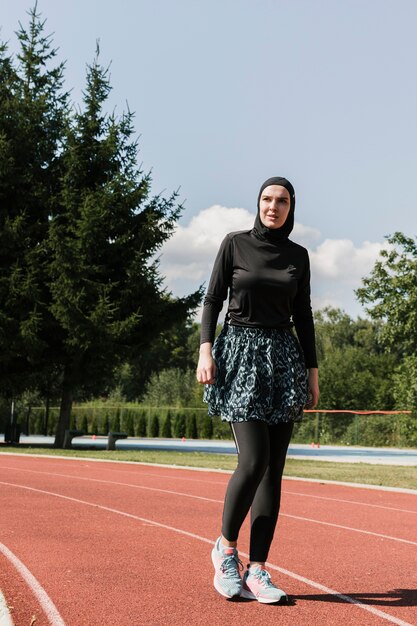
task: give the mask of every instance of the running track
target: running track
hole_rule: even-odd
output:
[[[148,465],[1,454],[0,464],[0,586],[16,626],[135,626],[146,625],[183,626],[216,626],[249,624],[301,626],[315,624],[332,626],[417,625],[417,494],[285,479],[280,519],[268,562],[274,578],[293,598],[289,606],[262,605],[248,601],[227,602],[212,588],[211,544],[217,538],[228,474]],[[249,528],[245,522],[240,539],[241,558],[245,564]]]

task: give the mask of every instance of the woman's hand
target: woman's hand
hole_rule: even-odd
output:
[[[310,368],[308,376],[308,389],[309,397],[306,404],[306,409],[313,409],[317,406],[319,399],[320,394],[319,390],[318,373],[318,368]]]
[[[215,382],[216,370],[216,366],[211,352],[212,344],[207,342],[200,345],[200,354],[198,362],[196,375],[198,383],[205,384],[212,384]]]

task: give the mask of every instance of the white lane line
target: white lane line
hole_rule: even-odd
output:
[[[161,528],[204,542],[212,546],[214,541],[191,532],[132,514],[116,509],[53,492],[1,481],[0,484],[47,495],[89,506],[95,509],[99,509]],[[358,600],[352,597],[339,592],[307,578],[268,562],[267,566],[289,577],[297,580],[309,586],[336,597],[361,609],[371,613],[391,623],[401,626],[413,626],[413,625],[369,605],[364,604]],[[241,555],[249,559],[249,554],[241,552]]]
[[[0,590],[0,626],[14,626],[8,607],[6,600],[4,596]]]
[[[412,510],[399,508],[390,506],[351,500],[325,496],[320,496],[312,494],[308,494],[301,492],[294,492],[286,490],[283,490],[282,494],[283,493],[296,496],[300,496],[312,498],[334,502],[338,502],[357,505],[383,509],[386,510],[404,513],[417,514],[417,510]]]
[[[210,502],[223,504],[223,500],[210,498],[187,493],[153,487],[108,480],[77,476],[51,472],[46,472],[38,470],[31,470],[25,469],[24,471],[31,473],[37,473],[49,476],[60,477],[90,482],[102,483],[162,493],[195,499]],[[280,516],[332,527],[376,537],[407,544],[417,546],[417,542],[405,539],[365,530],[306,517],[289,514],[281,512]]]
[[[183,472],[197,472],[221,474],[232,474],[234,470],[228,470],[215,468],[195,467],[183,465],[154,463],[135,461],[125,461],[113,459],[102,459],[91,457],[76,457],[78,456],[69,457],[56,455],[20,453],[16,452],[6,452],[0,451],[0,457],[5,456],[45,459],[73,462],[87,462],[118,465],[116,464],[124,465],[154,467],[172,469]],[[359,489],[381,491],[386,492],[407,494],[417,496],[417,489],[402,488],[368,484],[321,479],[308,478],[284,475],[284,480],[289,481],[304,482],[316,484],[326,484]]]
[[[294,515],[290,514],[280,513],[280,515],[290,518],[313,523],[319,524],[350,531],[390,540],[407,544],[417,546],[417,542],[405,539],[395,537],[379,533],[368,531],[347,526],[313,519]]]
[[[37,579],[33,575],[20,559],[2,543],[0,543],[0,551],[12,564],[16,568],[27,584],[39,602],[48,619],[51,626],[65,626],[65,623],[60,614],[57,608]]]

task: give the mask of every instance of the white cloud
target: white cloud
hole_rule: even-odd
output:
[[[314,228],[295,222],[294,227],[291,238],[298,243],[309,249],[312,246],[317,243],[317,242],[321,237],[320,231]]]
[[[370,272],[381,250],[387,247],[387,243],[378,243],[365,241],[359,247],[355,247],[354,243],[350,240],[344,239],[327,239],[315,249],[310,251],[310,255],[312,270],[319,278],[342,279],[345,285],[352,285],[357,286],[361,278]]]
[[[166,278],[166,282],[169,289],[178,295],[184,295],[180,283],[184,280],[194,280],[196,286],[208,280],[215,257],[221,242],[227,233],[239,230],[251,229],[254,222],[254,215],[245,209],[241,208],[229,208],[218,205],[213,205],[193,217],[188,225],[184,226],[179,224],[174,234],[163,247],[160,263],[161,272]]]
[[[219,205],[214,205],[201,211],[185,226],[179,224],[174,234],[164,246],[160,260],[160,269],[165,278],[166,287],[175,295],[181,296],[189,293],[203,283],[207,284],[218,248],[225,235],[230,232],[252,228],[254,221],[254,214],[243,208],[229,208]],[[326,306],[341,307],[353,316],[363,313],[354,295],[354,290],[360,286],[362,277],[369,274],[381,250],[387,247],[387,243],[372,242],[366,241],[358,246],[348,239],[327,239],[321,241],[321,231],[296,222],[294,229],[292,239],[308,248],[311,260],[312,278],[313,308],[317,309]]]

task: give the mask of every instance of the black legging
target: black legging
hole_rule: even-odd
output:
[[[240,528],[249,510],[251,510],[250,561],[266,562],[274,533],[279,511],[281,491],[281,480],[287,451],[293,428],[292,422],[269,426],[261,421],[249,421],[231,424],[238,454],[238,465],[228,484],[224,505],[222,528],[222,535],[229,541],[237,541]]]

